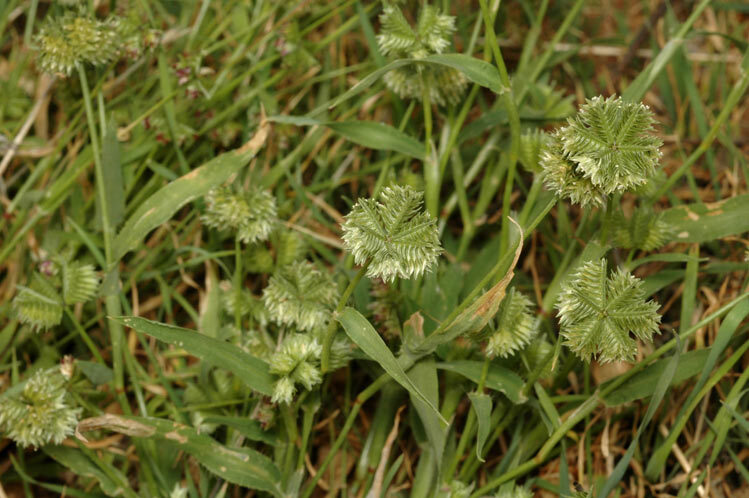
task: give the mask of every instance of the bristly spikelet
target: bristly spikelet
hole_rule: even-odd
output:
[[[506,484],[501,487],[499,491],[495,496],[495,498],[533,498],[533,492],[529,489],[523,486],[519,486],[514,484]]]
[[[616,226],[615,239],[618,247],[629,249],[637,249],[649,251],[659,248],[667,242],[671,236],[672,230],[669,224],[664,221],[662,213],[655,213],[648,207],[642,207],[635,210],[630,218],[627,218],[620,212],[615,215],[614,225]]]
[[[93,298],[97,291],[99,282],[94,269],[93,265],[85,265],[74,261],[72,262],[66,262],[61,265],[62,269],[62,293],[65,304],[72,304],[85,302]]]
[[[22,447],[32,447],[36,448],[50,443],[59,444],[67,437],[73,433],[80,413],[80,409],[74,409],[67,403],[64,385],[64,380],[59,373],[52,374],[39,370],[28,381],[20,394],[4,399],[0,406],[0,430]]]
[[[531,131],[527,131],[520,136],[520,145],[518,158],[521,163],[528,171],[535,172],[541,171],[540,163],[543,150],[546,144],[550,139],[548,135],[540,129],[536,128]]]
[[[501,302],[497,315],[497,327],[489,336],[485,348],[485,352],[489,358],[500,357],[505,358],[512,355],[527,345],[535,335],[534,318],[531,312],[532,302],[523,294],[512,288]]]
[[[58,18],[47,18],[34,39],[39,51],[38,65],[44,72],[69,76],[77,64],[102,65],[115,59],[119,53],[118,19],[114,18],[99,20],[85,14],[69,12]]]
[[[653,113],[644,104],[626,101],[619,97],[610,97],[606,99],[599,96],[588,100],[580,109],[576,116],[568,120],[568,125],[559,132],[566,153],[584,175],[607,194],[631,190],[646,183],[655,173],[661,154],[662,141],[653,134],[655,122]]]
[[[268,314],[261,300],[248,290],[243,288],[238,296],[236,290],[230,281],[222,281],[219,285],[221,292],[221,300],[228,315],[233,316],[235,312],[238,297],[239,297],[239,312],[242,317],[250,317],[260,325],[265,326],[268,321]]]
[[[557,304],[560,319],[561,333],[568,347],[583,360],[590,361],[591,356],[596,356],[599,362],[622,361],[632,361],[637,351],[637,344],[630,334],[643,341],[652,341],[653,334],[659,332],[660,316],[657,312],[659,305],[653,301],[647,301],[641,281],[632,275],[620,269],[608,277],[606,259],[584,263],[564,286]]]
[[[398,7],[387,5],[380,16],[381,32],[377,37],[379,47],[383,54],[397,57],[417,60],[433,54],[439,54],[449,47],[450,37],[455,32],[455,22],[454,17],[443,14],[435,7],[424,5],[419,14],[416,27],[412,27]],[[429,92],[430,100],[440,105],[458,103],[468,84],[464,75],[455,69],[437,65],[414,62],[410,65],[394,69],[384,76],[385,85],[402,98],[422,99],[425,88]]]
[[[35,273],[29,286],[21,289],[13,301],[13,307],[21,323],[29,325],[33,330],[48,329],[59,324],[62,319],[63,303],[57,291],[51,283],[39,274]]]
[[[275,403],[279,402],[290,403],[296,390],[295,383],[302,384],[308,391],[323,380],[318,365],[322,349],[317,340],[307,334],[290,334],[285,338],[278,351],[271,356],[269,363],[271,373],[282,376],[276,383],[272,400]]]
[[[567,198],[573,202],[584,207],[588,205],[597,206],[603,205],[605,200],[604,192],[578,171],[574,162],[569,159],[563,148],[559,132],[554,132],[542,150],[541,155],[542,178],[547,188],[551,189],[560,197]]]
[[[212,190],[206,197],[206,211],[202,218],[203,222],[208,226],[221,230],[233,230],[237,232],[237,237],[244,243],[254,243],[266,240],[275,227],[277,220],[277,209],[275,197],[268,191],[252,188],[243,192],[235,192],[231,187],[223,187]]]
[[[560,196],[569,198],[573,203],[601,205],[604,197],[616,192],[635,191],[643,187],[654,176],[661,155],[660,148],[662,141],[653,134],[655,121],[653,114],[648,107],[640,103],[627,102],[620,98],[611,97],[607,99],[595,97],[582,106],[576,116],[568,119],[568,124],[554,133],[551,140],[544,148],[541,161],[545,183]]]
[[[442,251],[435,219],[421,209],[423,194],[407,186],[392,186],[384,189],[381,194],[381,202],[374,199],[360,199],[345,218],[346,222],[342,225],[344,246],[354,257],[357,264],[370,263],[366,275],[371,278],[378,277],[387,282],[394,281],[396,277],[405,278],[415,278],[430,270],[437,260]]]
[[[311,263],[307,261],[298,261],[279,269],[270,279],[268,285],[264,290],[262,299],[271,319],[277,323],[285,325],[294,325],[300,330],[310,331],[326,325],[330,319],[331,313],[339,297],[339,292],[336,284],[329,273],[320,271]]]

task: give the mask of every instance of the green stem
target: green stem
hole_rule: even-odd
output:
[[[323,337],[323,348],[321,358],[321,371],[324,375],[329,370],[330,360],[330,352],[334,337],[337,330],[338,323],[333,316],[330,321]],[[341,313],[358,283],[364,276],[371,261],[367,261],[360,269],[355,276],[349,283],[338,303],[335,311],[335,315]]]
[[[238,234],[235,238],[235,264],[234,287],[235,295],[234,318],[236,329],[241,332],[241,311],[242,289],[242,269],[241,246]]]
[[[423,173],[425,185],[425,202],[427,210],[430,214],[436,218],[439,214],[439,201],[440,177],[439,166],[432,156],[432,116],[431,101],[429,91],[429,86],[422,74],[422,104],[424,116],[425,132],[425,155],[423,163]]]
[[[91,96],[85,71],[82,65],[78,64],[77,69],[81,85],[95,168],[96,187],[100,208],[107,272],[116,272],[115,263],[112,259],[112,247],[113,233],[108,214],[108,200],[105,186],[103,168]],[[124,330],[121,324],[110,321],[108,325],[112,347],[112,359],[114,375],[114,388],[124,402],[123,348],[124,336]],[[109,316],[120,316],[122,311],[118,293],[111,291],[105,298],[106,311]]]
[[[302,494],[302,498],[309,498],[314,491],[317,483],[325,472],[345,440],[347,435],[353,424],[363,404],[386,384],[391,380],[390,376],[385,373],[380,376],[368,387],[359,394],[355,400],[343,427],[326,457],[318,469],[315,475],[307,486]]]
[[[484,20],[487,43],[491,49],[499,74],[501,82],[504,87],[500,96],[507,113],[510,129],[511,144],[510,146],[508,172],[505,183],[502,205],[503,218],[499,256],[501,259],[507,248],[509,241],[509,217],[512,193],[520,143],[520,120],[509,77],[496,36],[493,25],[494,19],[489,10],[485,0],[480,0],[482,16]]]

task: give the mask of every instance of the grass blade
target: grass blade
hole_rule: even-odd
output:
[[[273,378],[269,372],[267,363],[245,352],[235,345],[206,336],[195,331],[153,321],[138,317],[110,317],[123,325],[156,338],[161,341],[183,348],[191,354],[217,367],[227,369],[233,373],[250,388],[265,395],[271,396],[273,392]]]

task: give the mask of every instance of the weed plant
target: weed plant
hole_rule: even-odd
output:
[[[647,2],[623,6],[581,0],[453,1],[64,1],[0,1],[0,416],[0,497],[64,496],[187,497],[323,497],[739,496],[749,491],[749,351],[749,156],[746,90],[749,86],[749,23],[741,2]]]

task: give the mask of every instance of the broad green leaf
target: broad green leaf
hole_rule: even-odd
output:
[[[429,405],[413,394],[409,393],[412,402],[418,413],[425,430],[429,442],[433,449],[438,472],[440,471],[443,459],[443,454],[447,435],[446,428],[441,421],[441,417],[432,410]],[[433,361],[421,361],[410,369],[407,374],[415,386],[426,396],[433,406],[439,406],[439,385],[437,372]]]
[[[273,394],[273,378],[269,372],[268,364],[262,360],[244,351],[237,346],[204,335],[199,332],[153,321],[138,317],[112,317],[109,318],[135,330],[144,333],[162,341],[184,349],[189,353],[216,367],[223,368],[232,372],[251,389],[268,396]]]
[[[359,346],[368,356],[374,360],[397,382],[412,394],[428,405],[438,416],[443,423],[449,423],[440,415],[436,406],[426,397],[406,374],[403,368],[374,328],[358,311],[350,307],[346,307],[343,312],[338,315],[337,319],[353,342]]]
[[[485,460],[482,455],[484,445],[490,433],[491,425],[491,421],[492,401],[489,395],[482,393],[473,392],[468,394],[470,400],[475,411],[478,425],[476,447],[476,455],[479,461],[484,462]]]
[[[424,159],[425,146],[417,140],[391,126],[382,123],[370,121],[346,121],[342,122],[317,120],[306,116],[273,116],[269,121],[300,126],[326,126],[350,141],[374,150],[385,150],[398,152],[419,159]]]
[[[127,478],[120,470],[101,459],[95,462],[80,450],[59,445],[48,445],[43,448],[44,453],[72,471],[75,475],[95,478],[104,493],[109,496],[123,496],[133,498],[139,496],[131,489]],[[106,465],[107,471],[101,468]]]
[[[150,231],[169,220],[180,208],[189,202],[204,195],[214,188],[225,182],[251,160],[263,146],[270,127],[264,122],[251,140],[238,149],[222,154],[160,189],[143,202],[128,219],[113,241],[113,261],[117,262],[128,252],[136,247]]]
[[[674,241],[694,243],[701,243],[743,233],[749,231],[749,194],[743,194],[722,201],[711,203],[703,203],[678,206],[664,211],[663,220],[671,226]]]
[[[455,53],[449,54],[437,54],[429,56],[425,59],[427,62],[439,64],[454,68],[462,73],[471,81],[481,86],[488,88],[498,94],[503,93],[503,88],[497,68],[493,65],[483,60],[465,54]]]
[[[488,389],[504,393],[514,404],[524,403],[528,398],[522,394],[523,381],[517,374],[495,363],[490,363],[489,370],[485,381],[485,385]],[[470,360],[456,360],[447,362],[437,363],[436,367],[440,369],[452,371],[461,375],[478,384],[481,378],[484,361]]]
[[[255,441],[261,441],[271,445],[278,445],[278,439],[274,433],[263,429],[258,421],[245,417],[237,417],[213,415],[203,417],[205,423],[224,425],[235,429],[240,433],[249,439]]]
[[[172,421],[149,417],[107,415],[86,419],[79,423],[78,429],[80,433],[96,430],[108,430],[140,438],[149,438],[175,444],[180,449],[191,455],[207,469],[229,482],[250,488],[269,492],[276,496],[282,496],[279,486],[281,482],[281,474],[272,461],[260,453],[249,448],[228,447],[220,444],[208,435],[198,433],[195,429]]]
[[[662,359],[655,362],[633,376],[623,384],[603,397],[604,402],[611,407],[652,396],[655,391],[656,384],[667,366],[670,359]],[[678,367],[672,379],[672,385],[676,385],[700,373],[703,369],[710,349],[699,349],[682,354]],[[614,379],[602,383],[601,388],[606,388]]]

